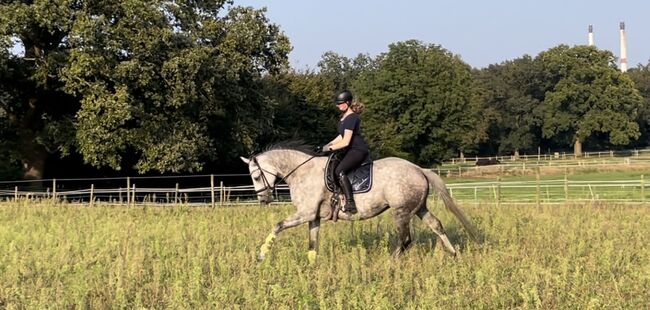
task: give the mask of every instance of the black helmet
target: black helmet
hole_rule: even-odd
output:
[[[338,95],[335,100],[336,105],[337,104],[340,104],[348,102],[350,102],[353,100],[353,96],[351,92],[347,90],[345,90],[339,94]]]

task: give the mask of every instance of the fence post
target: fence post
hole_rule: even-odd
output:
[[[56,195],[57,197],[56,190],[56,179],[53,179],[53,200],[56,200]]]
[[[179,185],[180,184],[176,183],[175,187],[174,204],[178,204],[178,199],[179,189]]]
[[[90,193],[90,202],[89,200],[90,207],[93,207],[94,199],[94,184],[91,184]]]
[[[18,186],[15,186],[14,197],[14,201],[17,202],[18,200]]]
[[[223,181],[220,181],[220,187],[219,191],[220,195],[220,206],[223,207],[224,201],[224,196]]]
[[[131,200],[130,195],[130,187],[131,189],[130,181],[130,177],[127,177],[127,184],[126,188],[127,192],[127,198],[126,202],[127,206],[129,205]]]
[[[569,194],[568,181],[568,177],[565,169],[564,183],[565,201],[566,202],[568,203],[569,199]]]
[[[500,206],[501,200],[501,180],[500,176],[497,176],[497,183],[496,194],[496,198],[497,208],[501,207]]]
[[[541,189],[540,182],[540,175],[539,171],[537,171],[536,176],[536,204],[538,208],[541,206],[541,202],[540,200],[541,192],[540,194]]]
[[[214,182],[214,176],[215,175],[211,174],[210,178],[210,182],[211,200],[211,207],[214,208],[215,208],[215,199]]]
[[[131,199],[132,199],[131,202],[131,206],[135,206],[136,194],[136,186],[134,183],[133,185]]]
[[[641,202],[644,203],[645,203],[645,186],[644,175],[641,175]]]

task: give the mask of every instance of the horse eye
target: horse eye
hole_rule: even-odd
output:
[[[252,178],[256,181],[257,181],[261,178],[258,176],[257,176]]]

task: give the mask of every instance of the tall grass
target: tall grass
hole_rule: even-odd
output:
[[[167,207],[80,206],[76,205],[20,202],[0,204],[0,309],[81,308],[377,308],[382,309],[413,308],[545,308],[620,308],[641,309],[650,306],[650,249],[647,242],[650,231],[650,210],[647,206],[573,205],[536,208],[523,206],[496,209],[492,206],[466,206],[465,210],[485,236],[485,244],[472,243],[449,213],[437,207],[433,210],[442,220],[460,254],[456,259],[444,253],[432,233],[416,219],[412,228],[415,245],[402,259],[392,259],[390,253],[397,243],[390,212],[369,221],[325,223],[321,229],[320,255],[316,264],[310,267],[307,260],[307,226],[301,226],[281,233],[266,261],[258,264],[255,259],[258,247],[274,224],[293,212],[293,207],[236,207],[211,209],[185,206]]]

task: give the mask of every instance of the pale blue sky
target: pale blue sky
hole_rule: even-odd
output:
[[[528,54],[532,56],[559,44],[588,44],[588,25],[593,24],[596,47],[611,51],[619,57],[619,21],[625,21],[626,29],[629,66],[634,67],[639,63],[647,64],[650,57],[650,1],[646,0],[575,0],[518,1],[514,0],[471,1],[430,1],[420,0],[408,1],[366,0],[362,1],[342,0],[315,1],[309,0],[280,0],[272,1],[250,0],[235,0],[235,4],[257,7],[267,7],[267,17],[287,34],[294,48],[290,56],[291,64],[297,69],[315,68],[323,53],[330,50],[351,58],[360,53],[367,53],[373,56],[387,51],[390,43],[412,39],[441,45],[474,67],[482,67]]]

